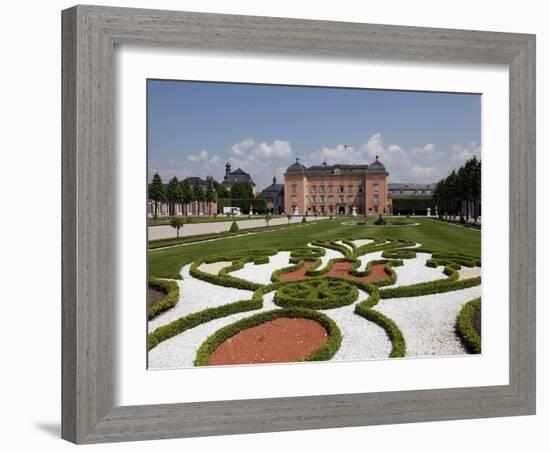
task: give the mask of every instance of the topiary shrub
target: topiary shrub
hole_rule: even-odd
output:
[[[301,222],[302,223],[307,223],[306,217],[304,216],[303,215]]]
[[[379,215],[375,222],[374,221],[374,225],[386,225],[386,221],[383,218],[381,214],[379,214]]]
[[[257,314],[253,316],[242,319],[219,330],[211,336],[201,345],[197,352],[197,356],[195,362],[195,366],[205,366],[209,364],[210,355],[224,342],[228,339],[236,335],[241,331],[279,318],[301,318],[314,320],[325,328],[329,337],[325,343],[311,354],[298,361],[325,361],[331,359],[340,347],[342,339],[340,330],[334,321],[327,316],[311,309],[291,308],[287,309],[277,309]]]
[[[465,347],[470,353],[477,354],[481,354],[481,337],[474,327],[473,322],[474,313],[481,311],[481,297],[464,304],[457,318],[457,321],[455,325],[455,330],[461,339]]]
[[[147,311],[149,320],[150,320],[168,309],[172,308],[179,300],[179,285],[174,281],[151,278],[148,283],[149,286],[162,290],[165,294],[164,298],[156,303],[150,306]]]
[[[230,227],[229,231],[230,233],[234,233],[239,231],[239,227],[236,221],[233,221]]]
[[[317,309],[329,309],[341,307],[351,304],[357,300],[358,296],[358,289],[354,286],[342,280],[324,277],[320,279],[311,280],[284,285],[277,290],[274,297],[274,303],[282,307],[295,307]]]

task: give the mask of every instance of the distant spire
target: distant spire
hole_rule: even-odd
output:
[[[276,183],[276,176],[273,176],[273,185],[277,184]]]
[[[299,163],[299,157],[296,157],[296,163]]]
[[[379,156],[377,154],[375,158],[376,160],[377,162],[379,160]]]

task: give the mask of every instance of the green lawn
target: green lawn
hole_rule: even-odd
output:
[[[480,231],[425,218],[410,218],[421,225],[408,227],[345,226],[340,224],[351,219],[340,219],[323,221],[307,226],[240,236],[232,238],[226,238],[213,241],[179,246],[148,252],[148,272],[150,276],[166,278],[179,278],[179,273],[182,267],[199,257],[216,254],[233,253],[239,251],[267,248],[292,248],[305,245],[309,242],[318,239],[328,240],[341,238],[348,239],[354,239],[372,237],[413,240],[432,250],[458,252],[481,257],[481,235]],[[364,221],[364,217],[356,220]]]

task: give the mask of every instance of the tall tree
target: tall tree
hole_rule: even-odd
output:
[[[193,196],[192,187],[189,179],[187,178],[181,182],[182,197],[182,207],[184,211],[186,216],[188,215],[189,204],[193,201]]]
[[[202,188],[198,182],[193,185],[193,199],[197,206],[196,211],[197,215],[199,214],[200,204],[200,203],[204,202],[204,196],[205,198],[204,192]]]
[[[169,182],[166,191],[167,200],[169,204],[169,213],[171,216],[175,215],[175,205],[178,201],[178,190],[179,182],[177,177],[173,177]]]
[[[231,187],[231,199],[249,199],[254,198],[253,191],[251,185],[247,182],[236,182]]]
[[[205,196],[207,203],[208,201],[209,215],[211,215],[212,203],[216,202],[217,200],[217,193],[215,189],[214,188],[214,181],[212,177],[208,176],[206,182],[207,180],[207,186]]]
[[[166,201],[166,194],[165,187],[159,174],[155,173],[152,181],[149,186],[149,199],[154,201],[154,219],[156,220],[158,216],[158,203]]]

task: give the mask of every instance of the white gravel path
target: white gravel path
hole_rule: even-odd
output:
[[[481,268],[479,267],[470,267],[464,266],[458,271],[459,275],[459,280],[473,278],[481,276]]]
[[[199,270],[206,273],[214,275],[218,275],[219,271],[226,267],[228,267],[232,265],[232,261],[218,261],[220,262],[208,263],[204,263],[199,266],[198,269]]]
[[[263,284],[271,284],[271,276],[273,271],[286,267],[290,265],[289,260],[291,252],[280,252],[275,255],[269,257],[269,263],[256,265],[252,262],[250,263],[246,263],[242,269],[228,273],[229,275],[250,281]]]
[[[264,304],[262,309],[240,313],[211,321],[184,332],[159,344],[148,353],[148,369],[165,369],[186,368],[193,367],[194,361],[196,357],[196,353],[201,344],[210,336],[223,327],[239,320],[259,313],[265,311],[277,308],[273,301],[274,292],[270,292],[264,296]]]
[[[326,267],[326,266],[330,260],[339,258],[343,258],[344,256],[341,252],[331,249],[323,247],[322,247],[325,251],[325,255],[320,258],[321,260],[321,265],[317,268],[314,270],[320,270]],[[311,247],[317,247],[310,243],[310,244],[307,245]]]
[[[458,315],[463,304],[481,295],[481,285],[461,290],[424,296],[403,298],[383,299],[373,308],[391,318],[403,332],[407,347],[407,357],[416,357],[462,355],[466,353],[454,331],[454,326]]]
[[[370,244],[374,242],[374,240],[370,239],[356,239],[358,240],[353,240],[353,242],[356,246],[357,248]]]
[[[443,279],[447,278],[443,271],[442,267],[433,268],[426,266],[426,261],[431,258],[431,255],[427,253],[417,253],[417,257],[412,259],[403,259],[403,266],[393,267],[393,268],[397,275],[397,280],[395,284],[384,287],[387,288],[391,288],[424,282],[433,281],[439,279]]]
[[[211,284],[205,281],[194,278],[189,274],[190,265],[185,265],[181,272],[182,280],[176,280],[180,289],[180,299],[175,306],[151,320],[148,324],[148,331],[150,332],[157,328],[183,316],[206,309],[210,307],[215,307],[239,300],[247,299],[251,299],[252,295],[252,291],[227,287]]]
[[[335,321],[341,330],[343,338],[340,348],[331,361],[352,360],[359,360],[382,359],[388,358],[391,351],[391,343],[386,334],[383,328],[368,320],[354,313],[355,304],[341,308],[319,311],[327,315]],[[364,292],[359,290],[359,297],[358,302],[364,301],[368,295]]]
[[[382,255],[383,251],[377,251],[379,252],[374,252],[365,254],[358,257],[358,258],[361,262],[361,263],[358,269],[360,271],[365,271],[369,262],[374,260],[378,260],[382,259]]]
[[[353,253],[354,249],[349,245],[345,243],[342,241],[334,241],[338,244],[343,246],[344,247],[348,249]]]

